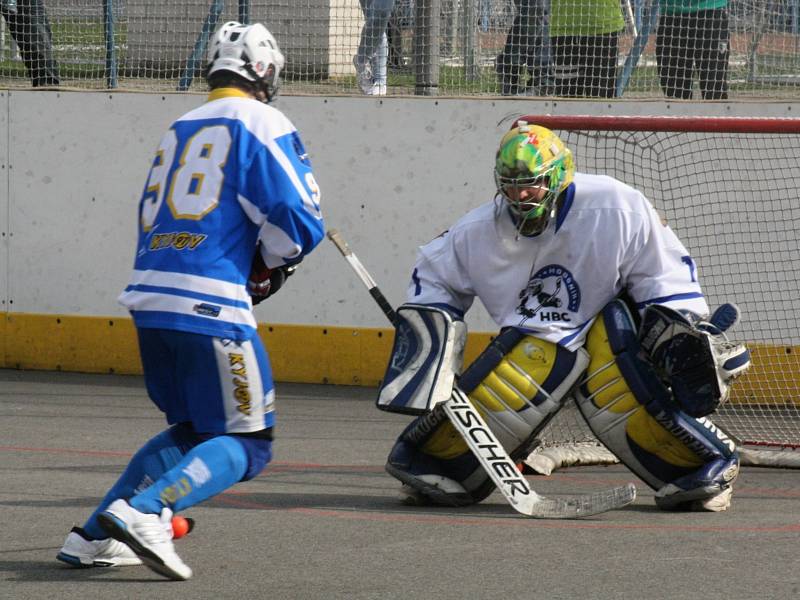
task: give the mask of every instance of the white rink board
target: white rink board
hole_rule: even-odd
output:
[[[0,146],[0,160],[4,166],[0,197],[0,227],[7,235],[0,239],[0,295],[12,312],[93,316],[125,316],[115,299],[127,282],[133,258],[138,200],[156,144],[169,122],[205,100],[202,95],[70,92],[4,91],[0,101],[0,133],[10,144]],[[492,167],[496,143],[516,116],[527,114],[677,114],[787,117],[800,112],[788,104],[674,103],[432,99],[420,98],[281,97],[276,105],[295,122],[308,149],[322,192],[322,207],[328,228],[338,228],[394,305],[402,302],[416,247],[443,231],[455,218],[493,195]],[[386,327],[385,318],[333,246],[326,240],[303,264],[283,291],[255,310],[260,322],[358,327]],[[469,322],[472,331],[494,331],[496,327],[477,303]]]
[[[0,89],[0,309],[5,313],[8,309],[8,290],[9,234],[8,219],[9,205],[7,192],[9,179],[9,148],[7,142],[8,138],[8,115],[9,99],[8,92]]]

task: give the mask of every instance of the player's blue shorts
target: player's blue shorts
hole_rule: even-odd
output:
[[[173,330],[139,328],[138,332],[140,351],[148,394],[152,400],[165,414],[169,424],[191,422],[196,433],[240,433],[261,431],[274,425],[274,388],[269,358],[258,335],[247,341],[238,341]]]

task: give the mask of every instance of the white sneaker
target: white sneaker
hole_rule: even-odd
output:
[[[130,506],[127,501],[120,499],[113,502],[98,518],[100,524],[107,533],[117,540],[125,544],[152,570],[171,579],[178,580],[188,580],[192,575],[192,571],[175,552],[172,540],[172,529],[171,525],[172,511],[167,508],[163,509],[160,515],[143,513]]]
[[[387,93],[387,87],[386,83],[382,83],[374,82],[371,86],[369,90],[365,92],[366,95],[373,96],[385,96]]]
[[[64,544],[56,558],[72,567],[79,568],[129,566],[140,565],[143,563],[129,547],[113,538],[94,540],[80,527],[73,527],[66,539]]]
[[[358,58],[358,56],[353,58],[353,62],[356,72],[356,80],[359,87],[363,94],[368,95],[373,95],[372,90],[375,84],[373,78],[371,65],[369,62],[361,63]]]

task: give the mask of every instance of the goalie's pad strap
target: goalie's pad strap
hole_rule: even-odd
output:
[[[405,304],[397,310],[398,322],[391,356],[376,402],[378,408],[388,411],[410,414],[422,414],[438,403],[448,399],[451,393],[456,372],[460,369],[466,336],[466,329],[463,321],[457,321],[446,311],[438,307],[412,304]]]
[[[588,355],[582,350],[571,352],[555,344],[528,336],[504,332],[476,360],[464,374],[472,377],[476,373],[485,373],[475,385],[468,397],[505,449],[515,460],[527,455],[535,442],[535,435],[562,406],[564,398],[577,381],[588,363]],[[429,414],[416,419],[406,428],[390,454],[387,470],[405,483],[414,487],[414,477],[420,478],[419,492],[430,496],[430,482],[442,477],[458,482],[472,502],[479,502],[493,490],[493,484],[450,421],[443,420],[436,409]],[[518,339],[504,356],[498,350],[513,337]],[[453,498],[461,504],[463,499]]]
[[[623,301],[616,300],[606,306],[590,329],[585,346],[591,356],[586,376],[579,387],[576,400],[580,410],[598,439],[628,467],[654,489],[661,489],[665,484],[690,476],[712,461],[731,457],[735,449],[733,442],[708,419],[694,419],[676,408],[669,391],[656,375],[651,366],[640,358],[636,327]]]
[[[476,359],[458,378],[459,386],[462,391],[469,394],[485,379],[500,362],[526,335],[516,328],[508,328],[501,331],[499,335],[492,340]]]

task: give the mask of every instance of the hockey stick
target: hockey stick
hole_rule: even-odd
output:
[[[535,518],[573,518],[589,516],[623,507],[633,502],[636,496],[635,486],[631,483],[587,495],[574,496],[566,499],[551,499],[537,494],[531,487],[468,398],[458,387],[454,386],[453,392],[449,399],[438,404],[434,409],[443,410],[456,430],[464,440],[480,464],[512,507],[523,515]],[[346,259],[390,321],[395,325],[399,322],[397,315],[361,262],[352,251],[336,229],[327,231],[329,238]]]

